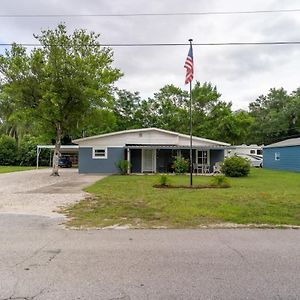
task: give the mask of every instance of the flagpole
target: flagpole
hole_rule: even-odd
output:
[[[193,130],[192,123],[192,79],[190,82],[190,106],[189,110],[190,118],[190,153],[190,186],[194,185],[193,184],[193,158],[192,149],[193,145],[192,140],[192,128]],[[190,47],[192,47],[192,43],[193,39],[189,39],[190,45]]]

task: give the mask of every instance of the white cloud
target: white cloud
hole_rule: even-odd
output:
[[[1,33],[0,38],[1,42],[34,42],[33,33],[39,33],[42,28],[54,27],[61,21],[65,21],[71,31],[76,28],[85,28],[101,34],[101,41],[105,43],[186,42],[191,37],[197,42],[220,42],[294,40],[300,40],[300,13],[273,14],[201,16],[122,18],[67,18],[63,19],[49,18],[0,19]],[[196,79],[202,81],[210,81],[217,86],[224,100],[233,102],[235,108],[246,108],[249,102],[272,87],[284,87],[290,91],[299,87],[300,53],[300,46],[289,46],[194,47],[194,52]],[[23,2],[16,0],[12,0],[1,3],[1,14],[45,14],[120,13],[210,11],[227,11],[299,8],[296,0],[265,0],[262,7],[262,1],[213,0],[209,1],[192,0],[188,2],[180,0],[149,1],[143,0],[104,0],[92,0],[88,1],[74,0],[59,1],[55,0],[42,1],[36,0],[30,0]],[[157,91],[165,84],[174,84],[184,88],[184,73],[183,64],[189,47],[147,48],[114,48],[115,60],[114,65],[122,70],[126,74],[117,85],[123,88],[140,92],[142,96],[147,97]]]

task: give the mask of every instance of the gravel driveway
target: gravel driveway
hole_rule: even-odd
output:
[[[39,169],[41,170],[36,170],[17,172],[12,173],[0,174],[0,213],[11,213],[37,215],[52,217],[62,216],[54,211],[59,207],[78,201],[84,198],[87,194],[81,190],[96,181],[101,179],[105,176],[94,175],[78,174],[78,169],[60,169],[60,177],[51,177],[51,169]]]

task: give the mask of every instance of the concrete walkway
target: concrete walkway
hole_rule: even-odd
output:
[[[51,177],[51,169],[39,169],[41,170],[36,170],[17,172],[12,173],[0,174],[0,213],[26,214],[53,217],[62,216],[54,211],[58,209],[56,208],[81,200],[87,195],[82,189],[98,180],[102,179],[105,176],[93,175],[79,175],[77,169],[60,169],[60,177]]]

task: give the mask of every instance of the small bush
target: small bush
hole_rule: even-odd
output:
[[[248,175],[250,171],[250,163],[247,159],[240,157],[236,156],[232,156],[234,157],[226,158],[224,161],[221,167],[221,172],[227,176],[232,177],[243,177]]]
[[[126,175],[128,170],[129,167],[130,169],[131,165],[127,160],[119,160],[116,165],[120,171],[120,172],[122,175]]]
[[[159,184],[162,186],[167,186],[170,182],[169,177],[168,179],[167,175],[161,175],[159,178]]]
[[[175,159],[174,164],[173,162],[173,167],[176,174],[182,174],[188,172],[189,168],[189,161],[180,156],[177,156]]]
[[[220,187],[230,187],[231,185],[228,179],[228,178],[223,175],[215,175],[217,176],[213,176],[211,182],[212,185]]]

